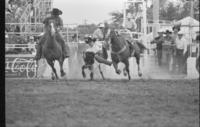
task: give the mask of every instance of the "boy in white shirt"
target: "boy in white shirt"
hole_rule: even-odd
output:
[[[186,70],[185,69],[186,61],[184,60],[185,54],[186,56],[188,42],[187,41],[184,37],[182,32],[180,32],[179,31],[178,36],[175,41],[176,47],[176,56],[178,67],[178,71],[182,73]]]

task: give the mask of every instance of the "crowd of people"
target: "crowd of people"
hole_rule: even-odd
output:
[[[6,16],[6,22],[19,22],[19,20],[25,8],[28,4],[32,5],[32,11],[33,9],[33,0],[27,0],[29,1],[25,0],[6,0],[6,6],[5,10]]]
[[[176,73],[182,74],[186,74],[187,72],[187,58],[189,57],[190,51],[190,46],[191,42],[190,42],[186,39],[185,34],[182,30],[181,32],[181,24],[179,24],[174,26],[173,25],[172,31],[168,30],[164,31],[158,31],[158,36],[150,43],[152,44],[156,44],[157,57],[158,63],[159,66],[163,66],[167,65],[169,71]],[[196,42],[197,45],[199,44],[199,32],[198,30],[196,40],[195,38],[194,43]],[[198,48],[200,46],[195,46]],[[198,50],[197,53],[199,52]]]
[[[36,52],[36,46],[38,42],[39,38],[39,36],[32,36],[22,37],[14,35],[11,36],[5,35],[5,41],[7,46],[6,47],[5,53],[8,54],[35,54]]]

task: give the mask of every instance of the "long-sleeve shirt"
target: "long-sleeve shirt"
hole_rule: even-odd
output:
[[[125,22],[125,28],[131,30],[136,29],[136,25],[137,26],[134,20],[129,20],[131,21],[127,20]]]
[[[103,40],[104,36],[102,30],[98,28],[98,29],[94,31],[93,36],[95,38],[98,40]]]
[[[89,48],[86,49],[86,52],[91,52],[96,53],[102,50],[102,45],[99,44],[101,43],[93,43],[95,44],[91,47],[90,45]]]
[[[183,36],[180,40],[179,38],[180,37],[176,38],[175,42],[177,50],[178,49],[182,49],[184,54],[185,52],[186,54],[188,42],[187,41]]]

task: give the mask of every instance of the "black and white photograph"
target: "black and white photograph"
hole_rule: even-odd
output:
[[[5,0],[5,115],[5,123],[6,127],[199,127],[199,87],[200,71],[199,67],[200,41],[200,33],[199,0]]]

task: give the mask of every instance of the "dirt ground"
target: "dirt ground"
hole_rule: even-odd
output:
[[[133,80],[129,81],[123,80],[109,80],[103,81],[99,80],[95,81],[77,80],[68,80],[70,81],[61,80],[57,82],[49,80],[39,80],[33,79],[29,80],[21,79],[6,79],[6,127],[199,127],[199,80],[155,80],[151,79],[147,80]]]

